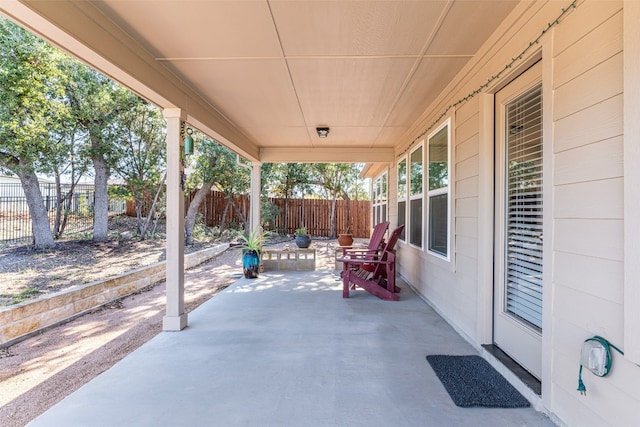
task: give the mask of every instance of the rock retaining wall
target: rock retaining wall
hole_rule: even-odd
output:
[[[0,308],[0,347],[7,347],[39,331],[79,316],[117,299],[129,295],[155,283],[164,280],[166,276],[166,261],[158,263],[131,271],[124,274],[74,287],[30,301],[6,307]],[[193,267],[216,256],[229,248],[228,243],[185,255],[184,260],[185,269]]]

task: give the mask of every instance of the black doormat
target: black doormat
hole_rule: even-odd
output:
[[[502,376],[485,360],[479,356],[473,356],[428,355],[426,358],[454,402],[459,407],[483,407],[512,408],[529,407],[530,403]]]

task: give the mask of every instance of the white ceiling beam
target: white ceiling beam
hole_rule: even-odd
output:
[[[318,148],[275,148],[265,147],[260,150],[260,161],[264,163],[390,163],[394,162],[394,152],[393,148],[338,148],[334,147]]]

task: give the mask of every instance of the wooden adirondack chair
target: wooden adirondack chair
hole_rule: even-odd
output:
[[[379,257],[383,245],[384,235],[386,232],[390,223],[389,221],[385,221],[376,225],[373,229],[369,243],[366,249],[359,249],[343,248],[343,257],[351,257],[358,256],[364,259],[374,260]],[[364,264],[360,267],[372,272],[375,267],[371,264]]]
[[[343,264],[343,270],[340,275],[343,279],[343,298],[349,298],[350,285],[353,284],[352,288],[360,287],[372,294],[384,300],[392,301],[396,301],[400,298],[395,294],[401,290],[395,286],[395,257],[394,248],[399,236],[404,228],[404,224],[393,231],[388,241],[376,259],[366,259],[370,254],[360,254],[354,253],[339,259]],[[361,267],[366,265],[370,265],[374,267],[373,271]]]

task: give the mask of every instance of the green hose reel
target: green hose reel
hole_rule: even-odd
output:
[[[611,347],[623,355],[624,354],[620,349],[603,338],[598,336],[595,336],[584,341],[581,351],[578,384],[577,390],[583,395],[586,395],[586,388],[582,380],[582,369],[584,367],[591,371],[595,376],[604,377],[610,373],[612,361]]]

